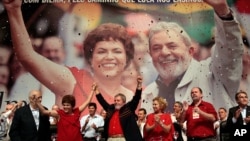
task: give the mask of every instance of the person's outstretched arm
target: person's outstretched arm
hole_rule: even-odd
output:
[[[81,112],[87,107],[89,103],[92,99],[93,96],[97,88],[97,87],[96,83],[93,83],[92,85],[92,89],[90,94],[87,99],[83,104],[79,106],[79,111]]]
[[[202,0],[212,7],[218,16],[221,17],[231,16],[230,13],[231,13],[229,7],[227,3],[227,0]]]
[[[107,109],[108,109],[110,105],[104,98],[98,89],[97,87],[95,90],[96,97],[98,101],[105,111],[107,111]]]
[[[73,89],[75,84],[75,80],[69,69],[67,67],[59,65],[51,61],[37,53],[33,48],[24,22],[23,17],[21,10],[22,0],[3,0],[3,3],[7,12],[9,20],[10,26],[11,36],[13,44],[13,48],[16,54],[18,59],[22,64],[28,72],[29,72],[34,76],[41,82],[51,90],[55,93],[62,95],[68,94],[73,92]]]
[[[133,97],[133,98],[130,102],[129,101],[130,109],[134,111],[134,109],[135,111],[140,101],[142,92],[142,83],[143,79],[142,76],[138,76],[137,79],[137,86],[135,94]]]
[[[211,65],[210,67],[215,79],[216,79],[222,83],[230,97],[234,100],[235,93],[238,89],[241,78],[242,68],[242,64],[243,44],[242,37],[239,25],[232,11],[227,3],[227,0],[202,0],[213,8],[215,12],[215,24],[216,28],[215,37],[215,43],[212,54],[211,59]]]
[[[45,108],[41,103],[39,99],[40,98],[33,97],[32,100],[37,106],[38,107],[40,112],[44,115],[51,116],[57,118],[59,117],[57,116],[59,116],[57,111],[55,110],[51,110],[45,109]]]

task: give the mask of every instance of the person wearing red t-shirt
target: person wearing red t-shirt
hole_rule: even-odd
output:
[[[217,113],[214,107],[211,103],[206,102],[202,100],[203,95],[202,90],[201,88],[197,87],[193,87],[191,90],[191,96],[193,101],[190,106],[185,100],[183,103],[183,112],[181,116],[181,122],[187,121],[187,130],[186,134],[187,134],[188,141],[197,141],[204,140],[215,141],[216,139],[216,135],[213,124],[217,119]]]
[[[76,98],[72,95],[64,95],[61,103],[63,107],[63,109],[53,110],[45,110],[39,102],[36,102],[40,99],[36,97],[33,98],[33,100],[36,104],[43,115],[48,115],[56,118],[57,120],[58,118],[57,127],[57,141],[83,141],[83,139],[81,134],[80,118],[81,112],[85,109],[91,100],[94,94],[94,92],[97,87],[98,86],[94,83],[93,82],[92,89],[92,90],[88,97],[86,101],[82,103],[83,104],[78,107],[75,107],[76,103]]]
[[[167,100],[162,97],[155,97],[153,100],[153,107],[154,113],[149,114],[147,117],[146,123],[144,129],[144,137],[145,141],[173,141],[174,136],[174,127],[172,123],[171,117],[169,113],[164,113],[165,109],[166,111],[167,104]]]
[[[114,102],[113,104],[109,104],[104,98],[97,88],[96,90],[95,88],[96,97],[98,101],[105,111],[107,111],[107,115],[105,119],[104,130],[103,137],[108,141],[142,141],[143,139],[136,121],[135,109],[136,110],[141,98],[142,88],[142,77],[138,75],[137,82],[137,88],[133,97],[132,100],[127,103],[126,102],[126,97],[123,93],[119,93],[114,96]]]

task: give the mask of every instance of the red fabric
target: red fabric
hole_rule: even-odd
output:
[[[108,132],[109,136],[121,134],[123,134],[123,131],[120,123],[119,112],[117,109],[112,116],[110,120]]]
[[[172,123],[172,121],[170,116],[171,115],[166,113],[161,115],[160,116],[160,120],[166,125],[171,125],[171,128],[169,133],[168,134],[164,132],[162,127],[161,126],[157,124],[155,128],[152,130],[148,132],[144,131],[144,135],[145,141],[151,141],[153,137],[154,139],[154,141],[173,141],[174,127]],[[148,124],[149,125],[151,126],[152,125],[155,123],[154,119],[154,115],[156,114],[152,113],[147,116],[147,118],[146,123],[144,127]]]
[[[195,105],[191,104],[186,112],[187,128],[187,136],[190,137],[202,137],[215,136],[216,134],[214,129],[213,122],[209,121],[205,119],[201,115],[197,116],[196,115],[194,120],[193,115],[193,110],[194,106]],[[202,101],[198,106],[200,109],[201,110],[207,113],[213,114],[217,121],[217,113],[212,104],[211,104],[207,102]]]
[[[79,117],[80,119],[80,113],[79,108],[75,108],[74,110],[73,108],[73,114],[67,114],[62,110],[61,109],[57,111],[60,117],[59,116],[59,120],[57,124],[57,134],[58,136],[57,141],[82,141],[82,138],[80,130],[80,122]]]
[[[69,68],[78,83],[77,85],[76,83],[73,94],[75,96],[76,100],[76,107],[80,106],[87,98],[91,91],[92,85],[94,81],[93,80],[91,75],[88,71],[84,70],[79,70],[78,68],[75,67]],[[112,103],[114,102],[114,98],[107,94],[102,92],[102,94],[105,99],[108,103]],[[100,112],[102,108],[98,101],[97,100],[95,96],[93,96],[92,101],[93,103],[94,101],[97,105],[97,113],[101,113]],[[81,114],[81,118],[84,115],[89,114],[88,111],[89,110],[84,110]],[[82,87],[82,91],[81,89]]]
[[[250,14],[250,5],[249,0],[237,0],[235,5],[236,5],[237,8],[240,13],[246,13]]]

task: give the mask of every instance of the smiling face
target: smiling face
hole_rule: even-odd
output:
[[[179,76],[185,72],[190,63],[191,58],[191,53],[190,48],[186,46],[184,42],[179,33],[177,33],[172,30],[168,30],[170,31],[163,31],[156,33],[151,37],[150,42],[150,54],[152,58],[153,62],[154,65],[163,79],[168,79],[175,78]]]
[[[142,120],[141,121],[145,119],[146,118],[146,114],[144,110],[139,110],[137,116],[138,116],[138,120]]]
[[[49,37],[44,40],[43,45],[41,49],[41,55],[42,55],[48,59],[56,63],[61,64],[64,62],[65,54],[62,41],[60,38],[56,37]]]
[[[73,109],[75,106],[76,101],[74,96],[72,95],[64,95],[62,99],[62,103],[63,109],[66,114],[71,114],[73,111]]]
[[[91,116],[95,115],[96,109],[94,106],[89,106],[88,109],[89,113]]]
[[[73,110],[73,108],[71,104],[69,103],[64,103],[62,104],[64,112],[67,114],[71,114]]]
[[[83,45],[84,55],[86,61],[89,66],[91,66],[95,76],[98,77],[109,78],[116,77],[119,73],[121,77],[121,72],[123,72],[125,68],[129,65],[134,56],[134,46],[132,42],[131,38],[127,31],[125,27],[119,24],[110,23],[106,23],[100,25],[88,34],[88,35],[85,40]]]
[[[93,57],[91,60],[91,65],[95,76],[100,77],[114,77],[118,75],[121,75],[126,65],[126,53],[123,45],[120,41],[116,40],[110,40],[106,41],[101,41],[97,43],[94,49],[93,56]]]
[[[115,109],[117,109],[117,110],[121,108],[121,107],[127,102],[123,100],[122,96],[118,95],[114,97],[114,101]]]
[[[153,109],[155,113],[157,113],[161,112],[162,109],[160,105],[159,101],[155,100],[153,102]]]

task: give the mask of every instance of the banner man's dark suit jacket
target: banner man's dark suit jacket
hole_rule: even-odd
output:
[[[33,117],[32,112],[30,108],[30,105],[26,105],[16,110],[11,126],[9,134],[11,141],[51,141],[50,136],[50,127],[49,116],[42,115],[40,112],[39,121],[39,129],[37,130],[34,118]]]

